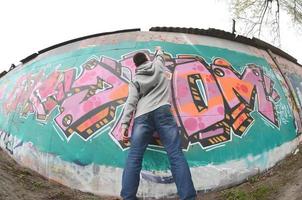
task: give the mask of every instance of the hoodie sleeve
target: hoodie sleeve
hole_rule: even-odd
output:
[[[154,62],[156,65],[157,66],[161,66],[163,67],[165,65],[164,54],[162,50],[157,50],[155,57]]]
[[[122,127],[123,128],[128,128],[131,120],[133,116],[133,113],[135,109],[139,99],[139,95],[137,90],[135,86],[131,81],[129,84],[129,88],[128,97],[125,104],[123,113],[121,121]]]

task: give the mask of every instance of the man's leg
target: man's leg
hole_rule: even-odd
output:
[[[122,186],[121,195],[124,200],[132,200],[136,199],[136,194],[138,189],[140,178],[140,173],[142,166],[142,162],[144,153],[152,136],[154,128],[149,118],[148,113],[138,117],[134,121],[134,126],[132,132],[131,140],[131,144],[127,159],[126,164],[124,168],[122,180]]]
[[[171,166],[171,171],[175,182],[177,187],[178,193],[181,199],[194,199],[196,196],[196,192],[193,184],[189,167],[181,148],[181,142],[180,137],[178,132],[178,128],[174,118],[170,110],[170,106],[166,105],[168,106],[163,106],[158,109],[154,111],[154,116],[153,116],[156,127],[157,132],[159,133],[160,139],[166,149]]]

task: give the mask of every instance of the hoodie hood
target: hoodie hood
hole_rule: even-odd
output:
[[[136,75],[145,75],[152,76],[154,74],[155,70],[155,68],[152,62],[148,61],[144,63],[136,68]]]

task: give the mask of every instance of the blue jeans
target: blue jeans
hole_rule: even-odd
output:
[[[142,166],[143,155],[146,149],[154,131],[157,131],[160,137],[161,142],[164,146],[168,156],[171,167],[172,176],[177,187],[178,194],[181,199],[195,199],[196,193],[191,177],[190,169],[181,148],[181,140],[179,134],[177,125],[170,109],[170,105],[164,105],[153,111],[135,118],[132,132],[130,149],[128,154],[128,158],[123,172],[121,196],[126,200],[135,200],[140,180],[140,173]]]

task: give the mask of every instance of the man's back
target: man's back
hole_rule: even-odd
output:
[[[163,56],[163,52],[159,49],[158,53],[152,62],[148,61],[144,63],[137,67],[135,75],[132,81],[129,86],[129,92],[128,97],[121,122],[128,125],[130,121],[132,113],[135,108],[135,117],[137,117],[154,110],[164,105],[171,105],[170,99],[171,93],[170,84],[170,80],[164,65],[165,63]]]
[[[154,110],[163,105],[171,104],[170,99],[171,92],[170,85],[170,81],[165,74],[167,73],[165,70],[164,61],[161,56],[157,56],[153,62],[148,62],[142,65],[137,68],[137,72],[133,81],[137,81],[139,85],[140,89],[140,98],[137,105],[135,117],[139,116],[146,113]],[[145,71],[153,72],[153,74],[148,75]]]

